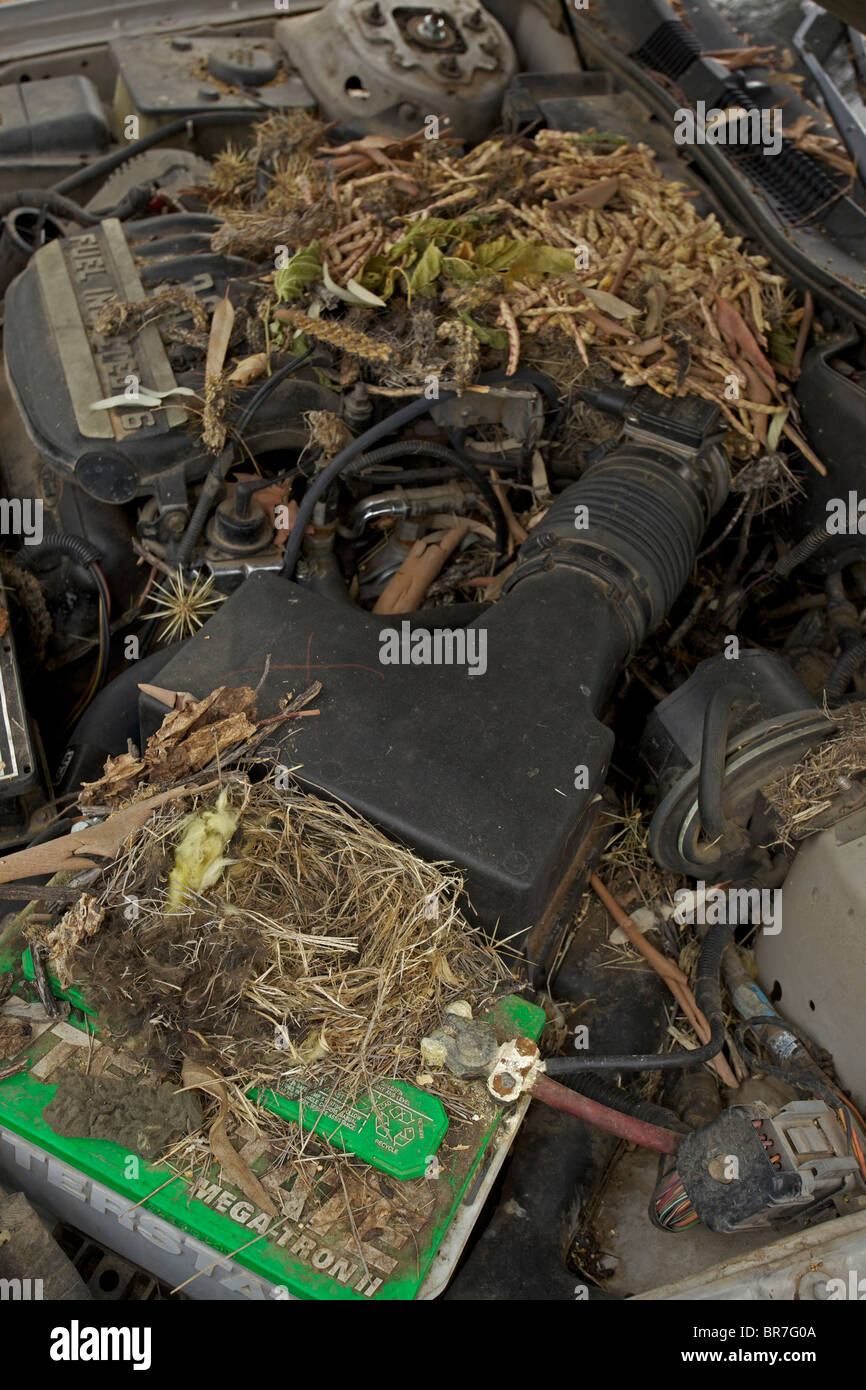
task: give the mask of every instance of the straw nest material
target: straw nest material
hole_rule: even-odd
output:
[[[603,368],[631,386],[649,385],[666,396],[694,393],[718,402],[735,440],[755,453],[775,445],[790,425],[787,381],[803,311],[796,308],[785,281],[715,218],[696,211],[692,189],[662,176],[651,148],[607,133],[542,131],[533,138],[495,137],[464,153],[451,139],[368,137],[330,148],[323,127],[277,118],[268,124],[267,154],[273,160],[266,203],[256,201],[254,173],[265,150],[261,143],[217,160],[210,199],[225,221],[212,237],[215,251],[271,257],[280,243],[295,253],[273,278],[271,307],[275,347],[306,339],[340,347],[379,387],[423,386],[427,372],[441,373],[464,388],[480,365],[539,365],[567,389],[577,373]],[[422,346],[408,305],[432,318]]]
[[[862,800],[863,788],[860,784],[866,772],[866,709],[859,703],[834,709],[828,720],[828,737],[808,751],[801,760],[764,789],[763,793],[776,815],[778,843],[790,844],[814,834]]]
[[[173,807],[160,810],[124,850],[86,904],[77,904],[49,939],[55,962],[99,1010],[100,1026],[126,1042],[163,1074],[176,1076],[184,1060],[193,1055],[226,1081],[233,1110],[250,1114],[246,1092],[254,1085],[279,1086],[282,1079],[332,1083],[348,1095],[384,1076],[414,1079],[419,1069],[419,1041],[438,1024],[446,1004],[461,997],[477,1012],[511,984],[510,975],[493,945],[467,922],[458,905],[463,880],[446,866],[426,863],[342,805],[316,798],[293,785],[281,791],[272,778],[254,783],[238,773],[220,793],[198,794],[188,815]]]

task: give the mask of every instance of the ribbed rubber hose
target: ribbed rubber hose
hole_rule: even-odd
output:
[[[64,554],[85,567],[102,560],[102,552],[90,542],[83,537],[66,533],[50,533],[45,535],[36,546],[28,547],[28,555],[42,551],[52,551]]]
[[[831,537],[823,524],[809,532],[784,555],[777,560],[773,568],[773,573],[782,578],[787,578],[797,567],[819,551]]]
[[[825,691],[828,701],[837,701],[843,696],[854,676],[866,660],[866,638],[857,642],[840,655],[835,663],[826,682]]]

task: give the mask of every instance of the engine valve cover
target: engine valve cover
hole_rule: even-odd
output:
[[[179,285],[197,295],[211,311],[228,286],[256,273],[255,265],[239,258],[212,254],[209,237],[218,219],[188,215],[144,219],[125,228],[114,218],[42,246],[6,292],[6,319],[5,356],[8,381],[32,441],[46,462],[97,500],[120,505],[140,496],[159,495],[165,504],[185,503],[185,484],[203,477],[213,459],[189,424],[183,395],[165,395],[181,385],[200,392],[203,382],[202,368],[175,371],[157,321],[137,322],[110,334],[96,328],[98,312],[112,298],[134,303],[145,300],[151,285]],[[336,409],[336,395],[316,382],[299,376],[282,382],[257,412],[246,440],[255,453],[288,443],[301,448],[307,437],[299,418],[308,409]],[[138,388],[165,396],[159,409],[135,402]],[[96,402],[128,393],[134,398],[115,409],[93,408]]]

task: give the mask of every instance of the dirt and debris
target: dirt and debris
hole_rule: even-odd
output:
[[[130,799],[142,783],[153,789],[170,784],[201,770],[223,751],[252,736],[256,731],[256,693],[251,687],[219,687],[201,700],[188,703],[182,708],[169,711],[159,728],[149,740],[141,758],[128,753],[108,758],[102,778],[84,785],[80,805],[93,805],[120,806]]]
[[[61,1074],[54,1097],[43,1112],[43,1116],[54,1132],[65,1137],[110,1140],[147,1159],[155,1159],[181,1134],[199,1128],[201,1121],[201,1108],[194,1095],[166,1083],[154,1089],[139,1084],[136,1080],[69,1071]]]
[[[329,1082],[348,1094],[385,1076],[413,1080],[418,1070],[420,1039],[437,1025],[447,1004],[460,997],[478,1012],[514,984],[501,953],[460,911],[461,878],[446,866],[426,863],[344,807],[270,780],[250,782],[238,771],[219,792],[193,795],[191,811],[175,805],[156,816],[130,840],[93,895],[102,918],[96,934],[55,932],[61,958],[55,960],[97,1011],[106,1034],[129,1037],[136,1052],[162,1074],[175,1075],[190,1056],[225,1080],[231,1109],[251,1120],[256,1111],[247,1094],[252,1086],[277,1085],[282,1076]],[[214,873],[196,885],[187,873],[178,891],[179,850],[191,824],[218,813],[232,822],[221,826]]]
[[[381,388],[423,387],[426,374],[439,373],[462,390],[481,366],[539,366],[566,390],[574,385],[576,358],[586,372],[601,367],[627,385],[650,385],[667,396],[693,393],[718,402],[740,447],[754,454],[791,429],[785,344],[794,342],[802,315],[784,281],[738,237],[728,236],[714,215],[700,216],[691,190],[662,176],[650,148],[615,136],[543,130],[533,137],[493,138],[465,153],[450,141],[369,136],[335,148],[327,146],[324,129],[306,114],[265,121],[249,151],[230,151],[216,163],[209,199],[224,221],[211,240],[215,251],[272,258],[275,244],[295,249],[269,279],[270,340],[275,351],[297,351],[313,339],[361,362],[366,378]],[[256,172],[265,151],[276,160],[263,206],[256,203]],[[433,327],[420,362],[413,310],[432,313]]]
[[[14,1017],[0,1017],[0,1059],[15,1057],[28,1042],[31,1036],[32,1028],[28,1020]]]
[[[763,789],[763,794],[776,816],[778,843],[791,845],[824,828],[829,819],[837,818],[866,796],[863,779],[866,774],[866,708],[860,701],[828,711],[828,737],[808,751],[800,761]]]
[[[96,933],[102,925],[104,913],[88,892],[83,892],[77,902],[70,907],[56,927],[48,933],[45,943],[50,955],[61,988],[66,989],[73,984],[72,958],[82,942]]]

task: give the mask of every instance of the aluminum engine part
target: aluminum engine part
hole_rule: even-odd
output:
[[[287,72],[284,58],[272,41],[265,39],[241,39],[216,36],[144,36],[126,38],[110,46],[118,70],[114,98],[114,124],[119,131],[130,114],[138,117],[140,134],[147,134],[172,118],[204,110],[229,111],[265,105],[275,110],[313,107],[311,91],[297,72]],[[219,138],[221,143],[231,133],[224,127]],[[245,127],[239,123],[238,136],[244,139]]]
[[[504,91],[517,70],[517,58],[505,29],[475,0],[453,0],[435,7],[401,4],[391,0],[331,0],[319,12],[277,22],[275,35],[294,65],[304,73],[326,119],[344,121],[368,131],[409,135],[424,125],[427,117],[448,118],[452,132],[467,140],[483,139],[498,122]]]

